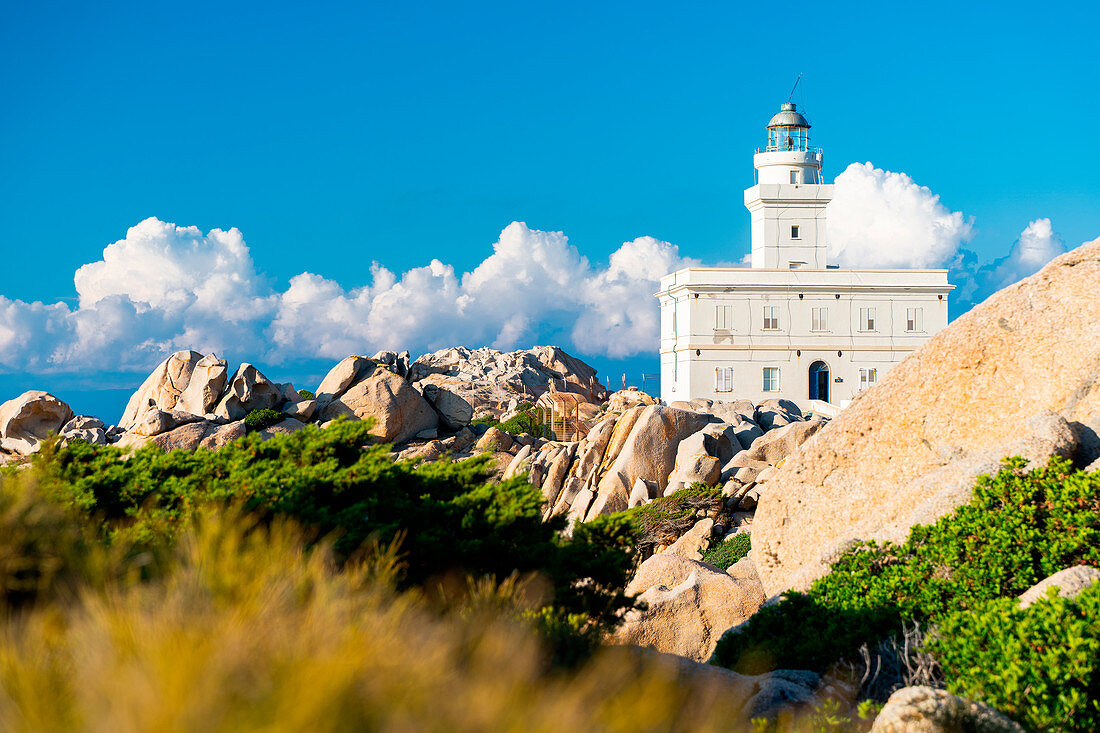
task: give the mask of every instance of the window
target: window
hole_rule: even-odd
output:
[[[764,306],[764,312],[763,329],[768,330],[779,330],[779,310],[778,306]]]
[[[768,392],[775,392],[779,390],[779,368],[775,367],[763,367],[763,391]]]
[[[923,321],[923,308],[907,308],[906,329],[909,332],[924,332]]]
[[[798,172],[793,169],[790,173],[790,184],[798,184]]]
[[[876,309],[872,307],[873,308],[860,308],[860,320],[859,331],[876,331]]]
[[[731,330],[733,327],[733,305],[717,305],[715,312],[715,330]]]
[[[791,239],[799,239],[800,237],[799,228],[796,224],[791,227]]]
[[[872,387],[877,383],[877,368],[860,368],[860,383],[859,390],[863,391]]]
[[[716,381],[715,392],[733,392],[733,367],[716,367]]]
[[[827,330],[827,307],[812,307],[811,331],[823,331]]]

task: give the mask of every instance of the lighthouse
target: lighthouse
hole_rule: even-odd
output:
[[[834,414],[863,391],[872,388],[893,367],[947,325],[949,285],[946,270],[840,268],[827,262],[827,206],[833,195],[833,185],[824,183],[822,150],[811,146],[811,124],[793,103],[786,102],[766,125],[766,144],[753,152],[754,184],[743,193],[751,222],[751,267],[728,268],[704,267],[682,269],[662,277],[657,295],[660,306],[661,399],[670,405],[700,398],[724,401],[785,398],[819,414]]]
[[[767,125],[767,145],[755,150],[754,161],[757,184],[746,190],[744,200],[751,217],[751,260],[753,268],[799,268],[824,269],[826,265],[826,228],[825,208],[832,197],[832,185],[822,183],[823,150],[810,146],[810,124],[793,103],[785,103]]]

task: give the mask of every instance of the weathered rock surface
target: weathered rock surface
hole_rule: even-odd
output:
[[[237,370],[214,409],[214,414],[224,419],[232,421],[242,419],[253,410],[276,408],[286,400],[287,396],[283,386],[270,381],[251,364],[243,363]]]
[[[60,435],[64,443],[69,443],[79,439],[94,445],[106,445],[109,441],[103,421],[95,417],[80,415],[68,421],[60,430]]]
[[[423,395],[430,405],[437,411],[444,426],[449,430],[456,431],[468,425],[473,417],[473,407],[463,398],[449,389],[435,384],[426,384],[423,389]]]
[[[63,427],[75,416],[68,405],[48,392],[31,390],[26,392],[0,405],[0,448],[7,452],[22,455],[29,455],[38,451],[40,442],[52,434],[60,434]]]
[[[1100,299],[1096,296],[1100,275],[1100,243],[1099,239],[1059,257],[1036,274],[1001,291],[948,326],[915,353],[891,370],[875,389],[863,394],[787,459],[764,493],[754,521],[753,556],[768,594],[803,588],[826,571],[829,559],[852,539],[902,539],[915,521],[931,521],[969,499],[974,476],[1002,456],[1024,451],[1035,461],[1077,446],[1060,435],[1068,423],[1086,424],[1100,414]]]
[[[511,446],[513,442],[511,435],[504,431],[494,426],[489,428],[475,443],[475,449],[479,452],[492,452],[507,451]]]
[[[163,410],[154,408],[145,412],[138,423],[130,431],[141,436],[151,437],[177,429],[179,426],[204,420],[201,416],[187,412],[172,410]]]
[[[1046,597],[1049,588],[1058,588],[1057,595],[1063,598],[1074,598],[1087,588],[1100,581],[1100,569],[1085,565],[1079,565],[1057,572],[1036,584],[1020,595],[1020,607],[1025,608]]]
[[[350,386],[321,410],[321,419],[327,421],[343,415],[358,419],[375,418],[374,432],[383,442],[402,443],[423,430],[437,426],[439,417],[419,392],[397,374],[385,369],[376,369],[368,377]]]
[[[596,488],[596,498],[589,510],[586,519],[627,508],[630,491],[636,479],[641,478],[655,482],[660,487],[667,486],[668,478],[674,467],[677,446],[682,439],[700,430],[708,421],[708,417],[697,413],[655,405],[630,409],[616,421],[604,458],[604,466],[610,462],[610,467],[604,472]]]
[[[735,578],[713,566],[674,555],[655,554],[640,565],[635,577],[626,589],[629,594],[636,595],[647,604],[646,610],[629,612],[613,638],[616,643],[650,646],[662,652],[678,654],[697,661],[704,661],[710,657],[718,640],[726,630],[744,621],[758,609],[765,598],[759,582]]]
[[[171,408],[199,415],[205,415],[213,412],[228,383],[228,363],[212,354],[204,356],[195,363],[176,404]]]
[[[695,561],[702,561],[703,555],[708,548],[712,530],[715,523],[713,519],[706,518],[698,521],[695,525],[661,553],[676,556]]]
[[[324,405],[342,395],[354,384],[369,376],[377,366],[376,362],[365,357],[352,355],[343,359],[328,372],[318,387],[316,394],[316,399],[320,405]]]
[[[427,383],[446,388],[466,401],[479,413],[487,411],[498,416],[504,412],[512,399],[533,402],[548,390],[551,380],[559,391],[576,393],[586,402],[600,404],[608,393],[597,378],[594,369],[559,348],[551,346],[538,346],[526,351],[504,352],[488,348],[472,350],[460,346],[420,356],[409,368],[408,380],[423,388]]]
[[[871,733],[1023,733],[1023,728],[992,707],[957,696],[944,690],[923,686],[901,688],[893,693],[875,720]]]
[[[118,426],[130,431],[150,409],[171,410],[175,409],[181,395],[188,385],[192,372],[203,356],[195,351],[181,351],[173,354],[164,360],[146,379],[130,399]]]
[[[637,389],[623,389],[615,392],[608,397],[606,407],[607,412],[620,413],[632,408],[642,406],[646,406],[658,404],[657,400],[648,394]]]
[[[123,447],[140,447],[150,441],[162,450],[194,450],[200,447],[211,449],[219,449],[229,442],[245,435],[247,431],[243,421],[227,423],[219,423],[211,421],[197,421],[182,425],[172,430],[149,437],[131,433],[118,444]]]

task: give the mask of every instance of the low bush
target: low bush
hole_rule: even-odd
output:
[[[723,570],[727,570],[732,565],[748,555],[751,548],[750,534],[741,533],[710,547],[703,556],[702,560]]]
[[[268,408],[250,411],[244,418],[244,422],[249,431],[260,431],[277,424],[286,419],[286,415],[278,411]]]
[[[862,543],[843,554],[825,576],[814,582],[807,593],[789,593],[780,603],[763,607],[739,633],[725,636],[716,647],[715,661],[739,671],[757,673],[778,668],[809,668],[823,672],[842,659],[855,657],[859,648],[899,634],[907,623],[940,629],[933,653],[943,666],[949,686],[990,702],[994,686],[1002,686],[995,700],[1006,701],[1005,695],[1016,695],[1015,714],[1031,720],[1057,719],[1063,709],[1092,710],[1098,697],[1091,669],[1071,662],[1069,648],[1088,648],[1097,643],[1096,635],[1084,635],[1080,641],[1064,631],[1072,619],[1066,603],[1028,613],[1011,611],[1015,597],[1043,578],[1075,564],[1100,565],[1100,472],[1074,471],[1067,460],[1055,458],[1045,467],[1026,472],[1024,459],[1011,458],[997,475],[978,478],[972,501],[930,526],[914,526],[903,544]],[[1028,694],[1010,682],[1021,674],[1014,670],[1040,658],[1046,649],[1061,669],[1033,668],[1034,674],[1079,674],[1086,679],[1067,686],[1068,700],[1035,698],[1034,710],[1020,708]],[[1015,647],[1025,643],[1018,631],[1004,630],[995,651],[978,652],[984,636],[1002,622],[1008,627],[1028,620],[1036,641],[1030,652]]]
[[[722,488],[710,486],[697,482],[666,497],[659,497],[645,504],[610,515],[628,520],[635,528],[638,535],[637,547],[644,556],[657,546],[671,543],[688,531],[703,515],[721,509],[723,505]]]
[[[300,397],[304,400],[310,400],[315,399],[315,395],[312,391],[305,389],[299,389],[297,392]]]
[[[951,692],[988,703],[1033,730],[1100,731],[1100,584],[1094,584],[1073,600],[1051,596],[1021,610],[1015,598],[998,599],[964,612],[949,613],[941,618],[928,648],[943,667]]]
[[[861,543],[840,556],[828,575],[816,581],[807,593],[791,593],[780,603],[763,608],[753,618],[745,633],[725,637],[715,653],[723,665],[743,670],[798,666],[821,670],[860,647],[898,633],[904,623],[939,619],[949,612],[972,609],[992,599],[1017,595],[1062,568],[1081,563],[1100,565],[1100,473],[1074,472],[1069,461],[1053,458],[1048,466],[1028,472],[1023,459],[1013,458],[997,475],[978,478],[972,501],[930,526],[914,526],[905,544]]]

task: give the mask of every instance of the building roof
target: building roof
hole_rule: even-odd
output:
[[[784,103],[781,107],[781,111],[772,117],[767,127],[769,128],[781,126],[793,126],[809,128],[812,127],[801,113],[797,112],[795,103]]]

